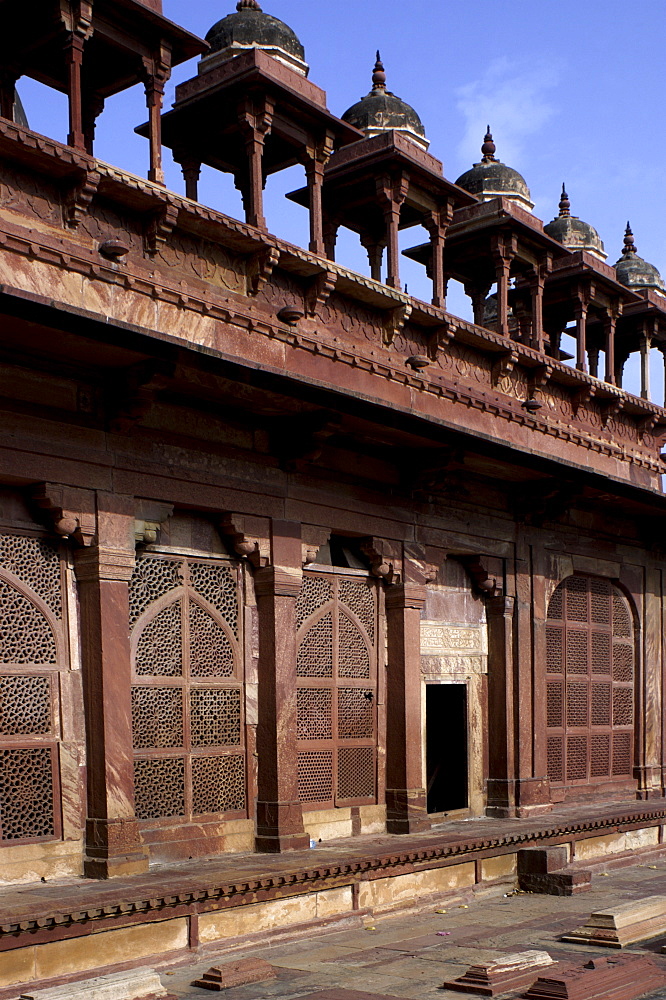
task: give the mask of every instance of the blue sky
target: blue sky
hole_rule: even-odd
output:
[[[612,264],[619,257],[626,220],[631,220],[639,253],[666,273],[663,166],[666,161],[663,54],[666,31],[665,0],[646,0],[638,7],[621,0],[419,0],[262,0],[263,9],[291,25],[305,46],[311,79],[327,91],[329,108],[339,115],[369,90],[375,50],[379,47],[388,73],[388,88],[415,107],[424,123],[433,154],[443,161],[445,175],[453,181],[478,158],[486,124],[490,122],[500,159],[521,171],[530,188],[537,216],[547,222],[556,215],[561,183],[566,182],[573,212],[598,228]],[[147,170],[147,143],[133,134],[133,127],[145,119],[142,90],[136,88],[111,100],[98,125],[97,156],[141,175]],[[284,193],[302,184],[302,172],[297,167],[269,179],[266,196],[269,227],[276,234],[301,245],[308,245],[306,211],[283,200]],[[65,101],[28,80],[19,86],[32,128],[62,139],[66,131]],[[164,0],[164,14],[202,36],[212,24],[235,8],[235,0]],[[234,216],[241,214],[237,195],[228,178],[209,172],[203,177],[200,199]],[[405,260],[402,277],[414,296],[429,298],[428,284],[420,267]],[[366,259],[351,235],[339,241],[338,260],[365,272]],[[197,72],[194,61],[176,69],[167,93],[167,105],[173,100],[173,85]],[[168,186],[183,191],[178,169],[167,165]],[[419,229],[401,234],[404,248],[422,241]],[[452,296],[451,311],[464,312],[464,303]]]

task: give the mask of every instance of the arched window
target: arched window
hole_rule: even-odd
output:
[[[626,600],[619,590],[605,579],[576,575],[568,578],[557,587],[549,603],[546,630],[547,654],[547,740],[548,774],[552,785],[578,785],[631,778],[633,765],[634,683],[634,640],[631,614]]]
[[[135,765],[136,815],[142,821],[224,814],[229,818],[247,815],[241,621],[237,568],[228,562],[148,554],[139,558],[130,585],[130,613],[132,656],[132,719]]]
[[[297,717],[299,798],[306,808],[374,803],[376,799],[376,763],[377,699],[376,641],[377,629],[376,584],[364,577],[306,571],[296,609],[297,641]]]
[[[8,844],[58,838],[61,834],[61,809],[59,789],[58,746],[60,738],[60,678],[67,665],[61,578],[61,562],[58,549],[48,541],[39,537],[16,534],[0,534],[0,842]]]

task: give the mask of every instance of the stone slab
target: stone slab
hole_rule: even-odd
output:
[[[617,948],[654,937],[666,931],[666,896],[651,896],[601,911],[593,912],[584,925],[562,938],[565,942],[585,943]]]
[[[611,958],[595,958],[580,966],[560,967],[556,975],[539,977],[523,996],[527,1000],[632,1000],[658,988],[666,986],[666,971],[657,966],[652,959],[646,956],[623,955]]]
[[[199,979],[191,984],[197,987],[215,991],[220,991],[230,988],[269,980],[277,977],[276,969],[263,959],[249,958],[226,963],[216,967],[212,967]]]
[[[460,992],[472,993],[483,996],[494,996],[519,989],[533,982],[540,968],[555,964],[547,951],[529,950],[505,955],[487,963],[470,966],[463,976],[451,981],[444,982],[440,988]]]
[[[159,975],[153,970],[145,968],[90,979],[55,987],[22,993],[19,1000],[159,1000],[167,1000],[168,994],[162,984]]]

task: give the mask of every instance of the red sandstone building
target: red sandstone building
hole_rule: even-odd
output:
[[[292,31],[249,0],[210,30],[207,44],[163,17],[160,0],[37,0],[28,7],[4,0],[0,135],[0,262],[2,447],[0,451],[0,876],[9,883],[69,876],[124,877],[126,909],[66,910],[65,901],[0,921],[0,987],[154,955],[143,931],[158,922],[162,948],[176,953],[234,935],[225,905],[268,906],[277,898],[320,900],[308,920],[386,904],[401,891],[426,892],[512,872],[516,850],[507,820],[521,821],[525,842],[578,843],[580,856],[662,843],[665,753],[662,441],[666,438],[666,411],[649,400],[648,354],[666,343],[666,297],[657,269],[639,258],[629,230],[619,263],[610,266],[595,229],[573,216],[565,193],[553,223],[536,219],[524,178],[498,160],[490,133],[477,163],[455,183],[445,179],[416,112],[389,91],[379,58],[370,94],[341,118],[328,110],[324,92],[308,79],[303,49]],[[197,859],[251,852],[286,852],[341,838],[359,838],[403,833],[381,858],[276,883],[202,890]],[[141,80],[147,89],[150,174],[145,181],[94,158],[94,124],[106,98]],[[310,248],[290,246],[266,230],[262,203],[264,178],[295,163],[303,164],[306,187],[290,196],[310,211]],[[24,73],[69,94],[70,141],[63,145],[15,120],[14,84]],[[203,164],[233,174],[247,212],[242,222],[197,201],[197,181]],[[398,231],[423,224],[431,240],[409,252],[433,278],[432,303],[402,292]],[[438,844],[451,817],[496,817],[496,836],[455,848],[475,861],[459,863]],[[190,859],[181,892],[139,904],[148,866]],[[91,930],[129,935],[125,950],[77,964],[64,949]],[[369,277],[334,262],[339,227],[355,231],[369,254]],[[198,68],[163,115],[160,100],[171,66],[199,55]],[[447,281],[462,281],[474,305],[474,324],[446,312]],[[186,196],[163,187],[162,146],[184,167]],[[622,390],[622,365],[634,351],[642,357],[642,396]]]

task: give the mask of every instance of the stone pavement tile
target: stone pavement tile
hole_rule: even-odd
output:
[[[300,948],[287,954],[279,955],[271,954],[267,960],[273,965],[281,968],[300,969],[304,967],[304,962],[308,967],[314,964],[343,960],[348,956],[354,956],[359,953],[347,947],[337,946],[323,946],[318,948],[310,943],[310,948]]]

